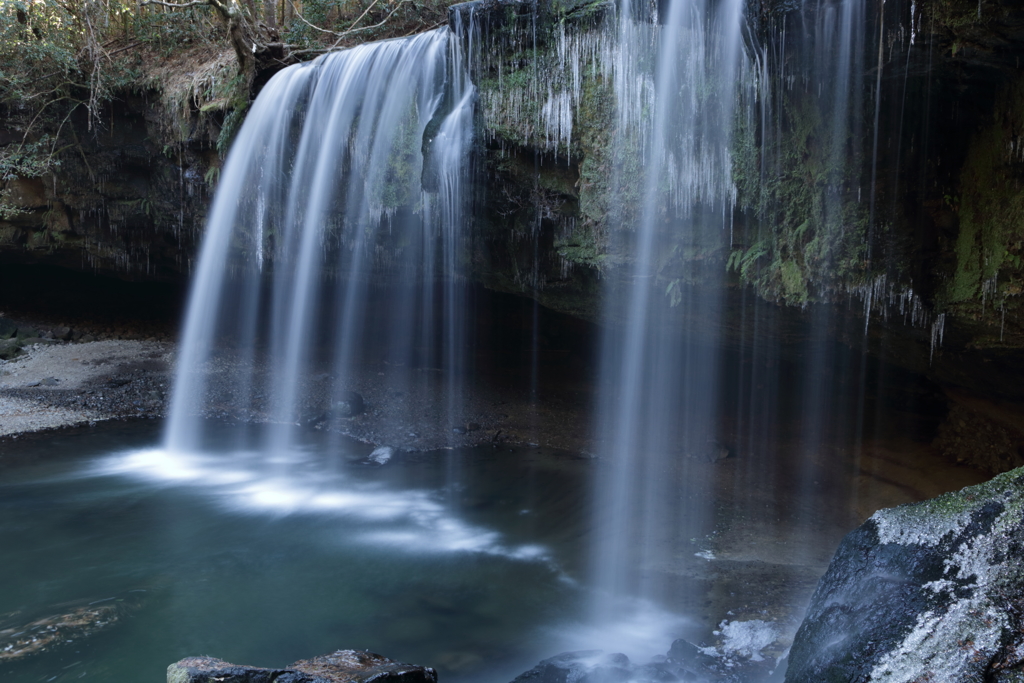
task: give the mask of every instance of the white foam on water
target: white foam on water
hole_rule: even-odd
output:
[[[756,662],[764,661],[761,651],[773,644],[780,636],[779,630],[774,624],[760,620],[750,620],[748,621],[723,621],[715,633],[724,639],[718,651],[727,656],[738,655]]]
[[[385,464],[391,460],[394,454],[394,449],[391,447],[383,446],[377,448],[368,456],[368,460],[381,465]]]
[[[215,497],[218,504],[234,512],[280,516],[297,514],[328,515],[357,519],[366,525],[342,527],[352,540],[395,550],[418,553],[482,553],[521,561],[552,562],[546,549],[538,544],[511,545],[504,543],[500,532],[467,523],[428,490],[393,490],[381,483],[355,481],[317,466],[313,454],[295,451],[270,457],[256,452],[220,453],[216,454],[176,452],[164,449],[148,449],[114,454],[98,462],[91,470],[93,475],[130,477],[168,486],[187,484],[191,490],[205,491]]]
[[[670,649],[672,642],[694,627],[696,622],[688,617],[666,611],[646,600],[622,598],[617,600],[615,613],[621,616],[612,620],[602,620],[598,623],[564,625],[551,630],[553,646],[551,655],[567,651],[599,649],[607,653],[623,653],[635,664],[645,664],[656,656],[663,655]]]

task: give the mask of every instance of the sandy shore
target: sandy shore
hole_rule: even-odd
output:
[[[167,342],[121,340],[108,340],[82,343],[62,342],[26,346],[23,355],[0,363],[0,436],[72,426],[115,418],[159,417],[163,415],[169,386],[174,345]]]
[[[546,395],[542,406],[534,395],[490,381],[469,382],[461,389],[460,412],[453,426],[443,415],[449,387],[436,379],[423,382],[418,391],[403,395],[395,390],[395,369],[384,365],[361,367],[352,386],[365,399],[365,411],[350,419],[306,423],[307,428],[334,430],[364,442],[415,451],[490,443],[530,443],[585,452],[592,449],[585,389],[570,387]],[[0,437],[124,418],[164,418],[172,384],[175,343],[134,340],[105,340],[82,343],[60,342],[25,346],[22,355],[7,361],[0,360]],[[213,358],[206,369],[210,394],[207,417],[234,422],[266,422],[270,416],[257,408],[241,412],[229,409],[239,372],[266,376],[267,368],[246,366],[228,357]],[[310,395],[322,404],[326,389],[309,380]],[[307,409],[314,417],[323,407]]]

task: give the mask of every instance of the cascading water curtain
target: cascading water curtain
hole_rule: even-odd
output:
[[[597,537],[594,563],[599,596],[595,618],[604,621],[624,616],[621,598],[665,599],[671,582],[666,579],[675,554],[692,546],[687,541],[700,528],[708,493],[685,464],[715,449],[718,389],[718,329],[735,191],[731,174],[730,140],[738,83],[748,72],[741,39],[743,7],[741,0],[714,2],[673,0],[645,10],[626,0],[620,6],[613,72],[618,99],[611,248],[621,266],[606,269],[606,315],[611,322],[603,342],[599,420],[600,455],[605,461],[598,486]]]
[[[780,297],[801,304],[829,300],[828,283],[838,268],[865,261],[870,185],[860,141],[871,128],[865,114],[865,51],[874,36],[865,0],[837,0],[812,4],[772,17],[755,52],[759,74],[757,95],[746,106],[747,149],[753,150],[750,177],[741,200],[756,217],[737,240],[756,256],[758,244],[787,253],[779,261],[797,276],[782,284]],[[857,338],[859,323],[833,305],[809,305],[800,337],[797,364],[781,362],[777,315],[759,304],[747,305],[742,324],[744,363],[751,369],[740,373],[736,439],[744,457],[735,485],[740,489],[759,487],[793,490],[796,501],[808,501],[816,489],[842,490],[843,468],[836,466],[835,444],[847,444],[857,450],[863,421],[865,359],[857,352],[843,349],[837,342],[840,337]],[[787,559],[794,567],[820,561],[821,549],[805,543],[825,521],[812,507],[785,500],[779,495],[770,509],[737,509],[734,513],[752,519],[787,519],[773,530],[755,522],[759,534],[774,534],[787,548]],[[751,281],[770,269],[751,258],[748,266]],[[793,443],[782,443],[782,424],[795,426]],[[848,501],[836,495],[835,510],[848,506]]]
[[[266,423],[258,443],[274,451],[293,447],[298,424],[351,412],[351,392],[363,389],[358,370],[370,354],[396,371],[380,380],[397,399],[388,407],[395,422],[401,422],[404,402],[415,401],[418,384],[442,381],[456,397],[464,310],[459,297],[463,180],[471,137],[473,94],[458,43],[445,28],[404,39],[367,44],[282,71],[271,79],[255,102],[227,159],[211,211],[188,309],[166,439],[171,450],[190,450],[203,446],[202,414],[211,412]],[[448,402],[435,419],[450,422],[457,407]],[[445,369],[444,378],[416,369]]]

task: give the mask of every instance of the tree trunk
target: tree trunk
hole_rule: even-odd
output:
[[[277,25],[276,8],[277,4],[276,0],[263,0],[264,16],[263,20],[266,26],[272,29],[276,29]]]

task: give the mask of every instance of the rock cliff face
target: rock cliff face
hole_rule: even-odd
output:
[[[1024,177],[1017,140],[1024,114],[1015,59],[1024,40],[1024,10],[999,2],[982,12],[962,0],[929,3],[891,2],[858,15],[850,49],[851,72],[822,75],[817,36],[833,15],[783,2],[748,2],[749,58],[762,72],[740,73],[741,93],[731,146],[736,203],[729,240],[662,256],[656,277],[665,285],[700,277],[701,267],[729,268],[734,286],[752,286],[763,298],[792,305],[854,301],[876,319],[897,316],[940,337],[947,327],[976,347],[995,349],[1024,346],[1019,314],[1021,230],[1008,216],[1018,214],[1020,180]],[[478,278],[490,287],[525,293],[553,307],[586,315],[598,315],[596,279],[610,280],[632,256],[617,247],[616,230],[627,229],[640,196],[628,181],[644,153],[613,133],[626,105],[617,101],[617,80],[622,74],[615,33],[606,29],[614,3],[540,2],[525,8],[517,3],[479,1],[454,7],[452,26],[464,34],[479,91],[479,135],[483,183],[476,217]],[[837,79],[848,79],[849,98],[834,102],[822,94]],[[841,145],[831,138],[842,129]]]
[[[775,87],[780,101],[748,100],[758,122],[776,116],[779,135],[769,140],[761,123],[737,126],[733,151],[737,201],[734,231],[728,242],[695,252],[665,254],[657,276],[666,287],[698,268],[730,268],[729,289],[753,288],[762,297],[799,309],[837,302],[844,315],[889,319],[887,357],[946,383],[980,389],[994,385],[1000,395],[1022,400],[1024,392],[991,367],[1021,367],[1024,236],[1016,219],[1022,202],[1024,107],[1016,60],[1024,43],[1024,9],[1007,2],[986,3],[981,14],[974,0],[885,2],[883,16],[865,15],[864,47],[885,43],[880,80],[869,77],[879,65],[864,63],[862,99],[847,144],[858,164],[841,193],[850,229],[827,222],[819,209],[831,181],[822,176],[824,111],[814,109],[817,89]],[[637,153],[614,158],[613,127],[619,113],[609,49],[616,36],[606,30],[613,3],[555,0],[535,3],[477,2],[453,7],[451,25],[466,41],[478,99],[471,272],[487,288],[531,297],[554,309],[594,321],[603,318],[602,288],[631,256],[617,251],[612,214],[610,186],[612,171],[639,162]],[[154,89],[119,93],[104,114],[103,125],[90,130],[85,114],[68,119],[79,144],[66,152],[54,174],[6,180],[7,197],[21,213],[0,218],[0,262],[50,264],[137,280],[186,280],[189,274],[220,161],[215,149],[222,113],[171,97]],[[748,1],[751,55],[767,60],[784,28],[795,46],[798,26],[816,18],[798,14],[793,3]],[[13,115],[0,128],[0,149],[17,144],[19,123]],[[761,182],[766,144],[786,163]],[[168,71],[164,80],[195,78],[201,69],[184,61]],[[868,196],[874,197],[876,230],[861,230]],[[795,67],[803,57],[793,52],[774,56]],[[666,297],[665,315],[677,314]]]
[[[37,178],[16,178],[6,181],[7,199],[17,212],[0,221],[0,263],[39,263],[139,280],[178,281],[188,276],[212,191],[210,169],[220,166],[215,147],[217,131],[213,117],[185,121],[184,137],[174,124],[177,115],[155,89],[138,93],[124,92],[105,107],[103,124],[90,131],[85,112],[73,112],[67,125],[73,126],[78,149],[65,151],[53,172]],[[16,117],[0,128],[0,146],[16,147],[20,140]]]
[[[880,511],[844,539],[816,591],[791,649],[787,683],[862,682],[910,683],[915,681],[1008,682],[1024,680],[1024,568],[1020,560],[1024,551],[1024,468],[1000,475],[989,482],[920,503]]]

